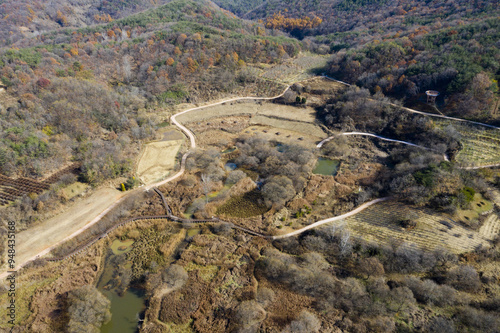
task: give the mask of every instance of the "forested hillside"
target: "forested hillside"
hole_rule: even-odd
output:
[[[74,140],[73,151],[67,154],[85,162],[88,156],[82,151],[92,151],[81,147],[96,145],[94,141],[105,131],[115,132],[118,138],[124,135],[131,141],[147,138],[154,123],[136,116],[139,110],[158,103],[174,103],[208,98],[232,91],[248,80],[250,84],[256,80],[244,68],[247,62],[271,62],[297,54],[300,43],[291,39],[256,35],[258,24],[245,22],[215,8],[188,1],[175,1],[165,6],[103,25],[78,30],[66,29],[43,34],[38,38],[19,42],[24,48],[12,48],[1,52],[1,79],[10,94],[20,101],[3,109],[3,135],[1,151],[3,157],[0,172],[10,174],[20,167],[26,175],[37,176],[51,164],[35,167],[41,159],[49,158],[57,143],[64,139]],[[95,164],[95,172],[100,173],[106,169],[116,170],[111,174],[120,174],[122,169],[103,157],[103,163],[111,163],[108,169]],[[87,161],[84,174],[89,174],[93,162]],[[31,143],[34,135],[45,143]],[[64,144],[66,151],[73,145]],[[106,87],[109,83],[116,88]],[[78,114],[77,119],[69,116]]]
[[[306,42],[312,48],[321,53],[333,53],[328,73],[334,77],[368,88],[373,92],[379,91],[394,97],[411,99],[429,89],[439,90],[445,98],[445,112],[464,117],[487,120],[495,116],[495,96],[498,92],[500,62],[498,17],[500,10],[498,1],[480,0],[471,2],[463,0],[449,1],[399,1],[367,0],[305,1],[297,0],[284,2],[269,0],[250,11],[244,1],[235,11],[248,18],[261,19],[267,28],[286,31]],[[221,6],[232,9],[233,5],[223,0],[218,0]]]
[[[0,137],[0,174],[15,177],[19,176],[41,178],[71,162],[81,162],[80,180],[95,185],[117,176],[130,176],[142,143],[154,137],[155,129],[168,118],[157,117],[155,110],[184,102],[200,102],[225,96],[232,93],[264,95],[277,93],[283,88],[278,84],[258,78],[251,69],[251,63],[274,63],[296,55],[302,47],[298,40],[277,35],[269,37],[261,24],[242,20],[210,3],[179,0],[162,6],[104,24],[76,29],[71,28],[57,29],[32,38],[25,38],[0,51],[0,79],[7,91],[0,93],[1,106]],[[55,191],[36,199],[43,200],[46,206],[52,197],[58,198]],[[37,203],[33,201],[26,205],[35,207]],[[32,211],[23,209],[29,218]]]
[[[5,0],[0,6],[0,40],[0,45],[9,45],[23,38],[36,36],[44,31],[68,27],[81,27],[96,24],[110,22],[116,19],[141,11],[167,3],[169,0],[146,1],[134,0],[99,0],[55,1],[43,0],[39,1],[27,0]]]
[[[486,119],[492,116],[492,104],[494,95],[498,90],[497,80],[500,67],[500,52],[498,42],[500,38],[500,27],[498,19],[490,19],[479,22],[441,29],[436,32],[425,32],[418,36],[414,34],[385,41],[374,41],[363,48],[335,54],[332,58],[329,73],[334,76],[370,89],[375,92],[381,91],[387,94],[410,97],[429,89],[439,90],[451,97],[450,103],[447,107],[449,112],[466,117],[478,117]]]

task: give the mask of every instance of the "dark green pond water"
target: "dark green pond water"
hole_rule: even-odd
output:
[[[121,298],[115,291],[101,291],[111,302],[111,308],[112,318],[110,322],[101,327],[101,333],[133,333],[137,332],[139,316],[139,313],[144,310],[144,291],[137,289],[129,288]]]
[[[145,304],[144,292],[139,289],[129,288],[121,297],[116,290],[116,283],[113,279],[113,266],[110,262],[110,259],[117,256],[113,254],[108,257],[105,262],[105,266],[97,287],[99,291],[111,301],[111,311],[112,317],[110,322],[102,326],[101,333],[134,333],[138,332],[139,315],[145,308]],[[131,263],[125,263],[125,267],[130,267]]]
[[[327,175],[331,175],[335,176],[337,173],[338,169],[340,165],[340,161],[336,160],[326,159],[328,158],[319,157],[317,163],[313,172],[315,174]]]

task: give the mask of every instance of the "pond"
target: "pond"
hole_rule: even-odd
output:
[[[225,164],[225,168],[227,171],[231,171],[236,169],[237,167],[238,166],[234,163],[229,162]]]
[[[112,318],[110,322],[102,326],[101,333],[134,333],[138,332],[139,314],[145,309],[144,302],[144,291],[140,289],[129,288],[123,296],[119,296],[115,291],[101,291],[111,302],[111,308]]]
[[[231,147],[233,148],[228,148],[222,151],[223,155],[224,154],[230,153],[236,150],[236,147]]]
[[[134,333],[138,332],[139,316],[145,309],[145,296],[143,290],[134,288],[128,288],[121,297],[118,292],[119,283],[114,277],[114,266],[111,262],[120,255],[130,250],[133,240],[120,241],[115,239],[111,246],[113,253],[106,258],[104,267],[97,287],[99,291],[111,301],[111,312],[112,316],[111,321],[101,327],[101,333]],[[132,263],[126,261],[121,264],[130,269]]]
[[[337,173],[338,169],[340,165],[340,161],[338,160],[333,160],[326,158],[322,157],[319,157],[315,168],[313,171],[314,174],[326,175],[330,175],[335,176]]]
[[[117,255],[129,252],[132,248],[131,246],[134,242],[134,240],[130,239],[129,239],[122,241],[118,239],[115,239],[111,245],[111,249],[113,252],[113,254]]]

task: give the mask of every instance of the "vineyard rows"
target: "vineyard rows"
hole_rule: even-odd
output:
[[[386,202],[371,207],[353,216],[346,219],[346,226],[357,236],[371,242],[389,244],[395,240],[412,243],[424,249],[432,250],[441,247],[448,248],[454,252],[461,252],[470,251],[475,249],[487,241],[476,232],[468,230],[455,223],[445,216],[428,213],[424,211],[406,207],[396,202]],[[398,219],[408,216],[413,216],[417,222],[417,226],[411,230],[406,230],[398,225]]]
[[[436,122],[439,127],[443,128],[449,125],[453,126],[460,134],[461,136],[460,140],[463,146],[461,150],[456,157],[456,161],[465,165],[480,166],[496,164],[500,163],[500,130],[496,129],[455,122],[448,120],[437,120]]]
[[[0,176],[0,205],[5,205],[25,195],[33,193],[34,194],[39,194],[50,188],[50,185],[56,182],[64,175],[71,172],[75,172],[79,168],[79,164],[75,163],[58,171],[46,179],[42,181],[21,177],[16,179],[1,175]]]

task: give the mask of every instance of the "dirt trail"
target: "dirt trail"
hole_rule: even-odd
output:
[[[367,136],[377,138],[382,140],[385,141],[404,144],[407,145],[423,149],[433,151],[437,151],[437,150],[405,141],[397,140],[388,138],[373,134],[364,132],[345,132],[338,135],[350,136],[348,135],[356,135]],[[315,147],[320,148],[324,145],[324,144],[330,141],[337,136],[331,136],[323,140]],[[449,161],[448,155],[444,154],[443,153],[443,157],[445,161]]]
[[[273,240],[286,238],[298,235],[306,231],[317,227],[324,224],[340,220],[354,215],[364,210],[370,206],[380,202],[389,200],[389,197],[382,198],[376,199],[363,204],[357,208],[345,214],[325,219],[314,223],[305,227],[289,233],[281,235],[273,236],[272,238]]]
[[[111,188],[103,188],[98,190],[90,196],[82,200],[75,203],[64,212],[52,218],[47,220],[32,228],[21,232],[16,235],[16,256],[17,270],[24,264],[48,253],[55,247],[67,240],[72,238],[98,221],[118,203],[125,197],[125,193]],[[0,274],[0,279],[6,276],[5,267],[2,267],[4,273]]]
[[[409,112],[414,113],[425,115],[427,116],[440,118],[445,119],[453,120],[463,122],[471,124],[483,126],[495,129],[500,130],[500,127],[495,126],[478,122],[459,118],[436,114],[420,111],[413,109],[405,107],[392,103],[385,103],[387,104],[395,107],[400,108]],[[328,76],[327,75],[323,73],[322,76],[330,80],[343,84],[347,86],[351,86],[352,85],[345,82],[341,81],[340,81]]]
[[[76,236],[96,223],[127,196],[137,191],[146,191],[179,178],[184,173],[186,160],[190,152],[189,151],[183,155],[181,162],[181,168],[178,173],[162,181],[127,192],[122,192],[108,188],[99,190],[90,197],[74,205],[67,211],[43,223],[32,229],[21,232],[17,236],[16,261],[18,270],[28,262],[46,254],[60,244]],[[171,122],[184,132],[189,139],[191,149],[196,147],[195,137],[191,131],[177,121],[175,117],[192,111],[239,100],[272,100],[283,96],[290,86],[287,86],[281,94],[273,97],[238,97],[188,109],[176,114],[171,117]],[[338,220],[353,215],[378,202],[386,200],[388,198],[380,198],[369,202],[346,214],[316,222],[306,227],[284,235],[274,236],[273,239],[279,239],[294,236],[323,224]],[[494,126],[468,121],[461,119],[426,113],[410,109],[404,107],[407,111],[438,117],[463,121],[500,129]],[[0,280],[9,274],[3,266]]]
[[[188,152],[182,156],[181,165],[181,169],[174,175],[162,181],[146,186],[142,186],[134,191],[122,192],[108,188],[99,190],[91,196],[76,204],[63,213],[53,218],[48,220],[33,228],[19,233],[16,238],[16,271],[20,269],[29,262],[39,257],[47,254],[57,246],[81,233],[99,221],[110,211],[115,207],[127,196],[138,191],[146,191],[174,180],[180,177],[184,173],[186,160],[190,152]],[[171,121],[187,135],[190,141],[190,147],[195,149],[196,143],[194,135],[184,126],[176,120],[177,116],[191,111],[238,100],[271,100],[281,97],[289,89],[288,85],[281,94],[273,97],[238,97],[188,109],[176,114],[171,117]],[[9,274],[5,265],[1,270],[0,279],[4,278]]]

